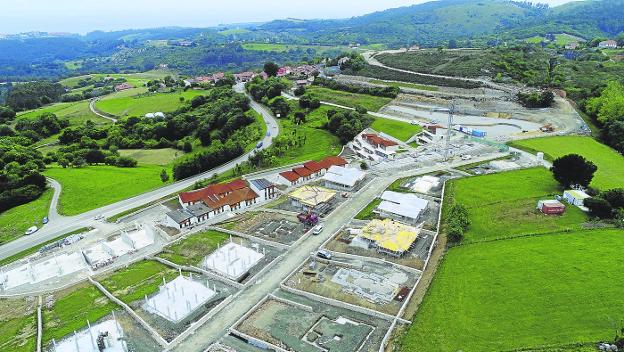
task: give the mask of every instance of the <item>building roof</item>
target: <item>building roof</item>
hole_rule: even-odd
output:
[[[398,145],[398,143],[388,139],[386,139],[375,134],[369,134],[371,133],[367,134],[363,134],[362,137],[367,140],[372,144],[377,145],[382,145],[387,147],[392,146]]]
[[[193,216],[192,214],[184,210],[174,210],[167,213],[165,214],[174,221],[179,224],[188,220],[192,218]]]
[[[323,180],[342,185],[349,187],[353,187],[358,182],[364,179],[365,175],[364,172],[354,168],[350,168],[334,166],[331,166],[323,177]]]
[[[346,160],[344,158],[337,156],[329,156],[320,161],[319,163],[324,169],[328,169],[332,166],[344,166],[348,164]]]
[[[566,193],[576,199],[584,199],[592,197],[590,196],[585,192],[580,190],[567,190],[563,193]]]
[[[292,171],[302,177],[306,177],[312,175],[313,173],[312,171],[304,167],[296,167],[298,168],[293,168]]]
[[[291,182],[293,182],[297,181],[300,177],[298,174],[292,171],[286,171],[279,174],[281,176],[287,180]]]
[[[260,190],[263,190],[269,188],[274,187],[274,184],[267,180],[263,178],[259,179],[256,179],[248,181],[255,187]]]
[[[561,208],[565,208],[565,206],[564,204],[557,200],[541,200],[537,203],[539,203],[548,207],[554,207]]]
[[[196,217],[198,217],[204,215],[208,213],[213,209],[208,208],[203,202],[199,202],[189,206],[186,209],[186,211]]]
[[[303,164],[305,168],[309,169],[311,172],[315,173],[323,169],[324,169],[323,165],[320,163],[316,161],[309,161]]]
[[[212,184],[204,188],[195,191],[187,192],[180,193],[179,197],[182,203],[198,202],[207,198],[211,196],[218,195],[233,191],[237,189],[240,189],[248,186],[245,180],[238,179],[229,183],[223,184]]]
[[[608,40],[600,42],[599,41],[599,45],[617,45],[617,42],[614,40]]]
[[[414,242],[417,238],[420,230],[412,226],[405,225],[388,219],[381,220],[375,219],[368,223],[362,230],[361,237],[365,238],[376,243],[380,247],[393,252],[397,252],[401,253],[409,250]]]
[[[314,186],[305,185],[298,188],[290,193],[289,196],[294,199],[305,205],[314,207],[319,204],[327,202],[335,196],[336,192],[326,188]]]
[[[243,201],[250,201],[259,197],[250,187],[246,187],[241,189],[237,189],[231,192],[224,195],[218,195],[209,197],[206,199],[204,199],[204,203],[211,209],[218,209],[226,205],[232,206],[238,204]]]
[[[389,191],[385,191],[381,197],[382,201],[378,207],[378,209],[386,212],[413,219],[417,219],[420,214],[428,206],[428,201],[420,198],[413,194]]]

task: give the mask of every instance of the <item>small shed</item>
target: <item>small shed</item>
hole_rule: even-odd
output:
[[[584,206],[584,200],[591,197],[588,194],[581,190],[566,190],[563,194],[563,198],[569,203],[573,205],[581,207]]]
[[[537,209],[539,209],[542,213],[550,215],[559,215],[564,213],[566,208],[564,204],[556,200],[540,200],[537,205]]]

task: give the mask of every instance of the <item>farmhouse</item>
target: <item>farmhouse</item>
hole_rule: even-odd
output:
[[[328,188],[342,190],[352,190],[366,177],[364,172],[354,168],[341,167],[335,166],[331,166],[322,178],[326,187]]]
[[[396,155],[398,147],[398,143],[394,141],[381,137],[379,135],[372,133],[365,133],[363,132],[356,136],[354,140],[350,144],[351,147],[359,157],[373,161],[378,161],[386,159],[393,159]]]
[[[558,214],[563,214],[565,211],[565,205],[562,203],[556,200],[540,200],[537,205],[537,209],[539,209],[542,213],[552,215],[550,214],[560,215]]]
[[[362,230],[360,237],[368,241],[376,248],[378,252],[385,253],[394,256],[400,256],[411,249],[418,236],[420,229],[415,227],[402,224],[389,219],[380,220],[376,219],[368,223]]]
[[[134,88],[134,86],[128,83],[122,83],[120,84],[115,86],[115,91],[121,91]]]
[[[617,48],[617,42],[614,40],[607,40],[605,41],[599,42],[598,47],[601,48]]]
[[[336,192],[326,188],[314,186],[305,185],[298,188],[290,193],[289,196],[294,207],[302,207],[305,210],[312,209],[319,205],[326,203],[333,199],[336,194]]]
[[[382,216],[391,218],[410,223],[415,223],[418,219],[420,215],[427,207],[428,201],[420,198],[413,194],[395,192],[391,191],[385,191],[381,197],[381,202],[376,211]]]

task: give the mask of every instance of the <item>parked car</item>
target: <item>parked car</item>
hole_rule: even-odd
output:
[[[322,231],[324,227],[324,224],[320,223],[322,224],[319,224],[315,227],[313,231],[313,235],[319,235]]]
[[[418,125],[419,123],[417,122],[419,121],[414,120],[410,121],[410,124],[413,125]]]
[[[260,149],[263,145],[263,142],[262,141],[260,142],[256,145],[256,149]]]
[[[30,235],[34,233],[38,230],[38,227],[37,226],[33,226],[29,228],[25,231],[25,235]]]
[[[266,134],[267,137],[271,136],[271,135],[270,131],[267,131]]]
[[[331,253],[325,250],[318,250],[316,254],[319,258],[330,260],[332,257]]]
[[[464,160],[468,160],[472,159],[472,156],[468,154],[465,154],[461,156],[461,159]]]
[[[102,214],[96,216],[95,215],[94,220],[98,221],[103,219],[104,218],[103,215],[100,215]]]
[[[47,224],[49,221],[48,217],[44,217],[42,220],[43,225],[44,224]]]

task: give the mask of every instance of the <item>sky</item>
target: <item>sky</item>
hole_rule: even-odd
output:
[[[274,19],[289,18],[311,19],[316,18],[344,18],[386,9],[426,2],[426,0],[263,0],[84,0],[1,0],[3,3],[0,12],[0,33],[8,34],[32,31],[85,33],[95,30],[103,30],[107,31],[125,29],[148,28],[170,26],[195,27],[208,27],[220,24],[269,21]],[[541,0],[540,2],[555,6],[571,0]]]

